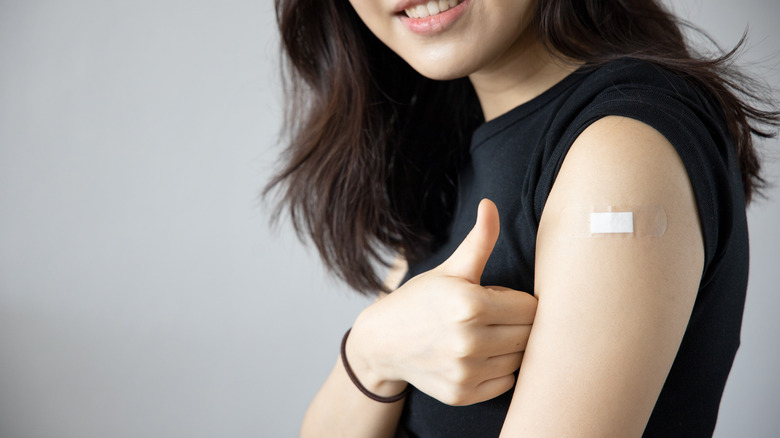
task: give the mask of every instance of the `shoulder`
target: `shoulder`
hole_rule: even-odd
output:
[[[620,58],[609,62],[595,66],[586,66],[582,69],[588,74],[587,79],[582,83],[582,87],[591,89],[598,93],[610,92],[621,89],[625,91],[631,89],[653,90],[658,92],[671,94],[701,97],[699,89],[690,82],[671,70],[658,64],[633,58]]]
[[[577,73],[584,75],[577,87],[573,88],[559,104],[559,109],[553,116],[544,147],[548,149],[544,155],[547,160],[544,164],[555,175],[570,147],[583,131],[599,119],[610,116],[619,116],[639,121],[653,128],[669,140],[688,165],[687,155],[722,162],[728,161],[730,152],[730,136],[718,106],[710,99],[705,91],[672,71],[653,63],[625,57],[597,67],[584,67]]]
[[[576,159],[582,169],[609,161],[615,166],[625,169],[627,160],[639,160],[646,163],[666,160],[664,166],[654,168],[653,178],[662,178],[673,163],[690,182],[704,231],[707,259],[711,260],[719,249],[718,233],[741,201],[731,197],[740,190],[731,190],[741,183],[729,134],[719,110],[704,91],[678,75],[658,65],[634,59],[621,59],[602,66],[592,71],[568,97],[564,110],[557,114],[543,153],[534,194],[535,216],[540,220],[549,195],[565,161],[574,162],[569,156],[575,144],[579,145]],[[635,140],[653,137],[655,147],[651,148],[651,143]],[[652,167],[645,167],[642,174],[646,174]],[[608,142],[608,138],[621,139]]]
[[[668,139],[652,127],[638,120],[619,116],[607,116],[592,123],[577,137],[564,160],[545,206],[543,217],[573,206],[580,206],[588,209],[624,209],[636,212],[650,206],[661,208],[677,217],[685,215],[693,219],[685,233],[693,233],[700,239],[696,202],[691,182],[682,159]]]
[[[605,116],[590,124],[581,132],[573,143],[563,162],[555,185],[560,187],[562,178],[573,178],[579,181],[576,188],[580,191],[592,186],[600,192],[613,193],[623,191],[634,191],[625,196],[641,196],[646,199],[652,191],[656,191],[663,185],[672,184],[671,178],[687,180],[687,174],[682,160],[669,140],[653,127],[639,120],[621,116]],[[649,198],[645,201],[654,201]]]
[[[617,112],[638,118],[646,118],[651,123],[657,119],[662,121],[665,116],[676,117],[684,117],[680,121],[687,123],[704,123],[720,136],[728,136],[723,123],[721,110],[704,88],[691,79],[684,78],[682,74],[662,65],[632,58],[622,58],[602,65],[582,68],[585,78],[569,96],[567,103],[576,109],[566,115],[573,118],[572,122]]]

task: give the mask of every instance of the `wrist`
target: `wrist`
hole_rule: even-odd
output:
[[[388,397],[395,396],[405,391],[408,386],[407,382],[395,376],[389,361],[382,359],[381,350],[372,348],[374,346],[383,344],[373,336],[356,322],[356,326],[345,335],[344,342],[344,355],[347,363],[342,362],[345,368],[349,367],[354,378],[358,380],[357,386],[361,386],[372,393],[381,397]]]

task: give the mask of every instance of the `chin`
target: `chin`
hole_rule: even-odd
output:
[[[440,81],[444,81],[453,80],[461,78],[468,76],[467,74],[428,74],[418,71],[421,75],[429,79]]]
[[[471,71],[463,65],[447,65],[443,63],[438,64],[434,62],[428,63],[427,62],[423,64],[419,63],[409,63],[411,67],[423,76],[430,79],[443,81],[457,79],[465,77],[469,75]]]

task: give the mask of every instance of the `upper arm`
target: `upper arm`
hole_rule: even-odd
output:
[[[503,436],[579,436],[641,436],[683,337],[698,290],[704,262],[703,240],[693,192],[685,168],[673,147],[659,132],[640,122],[622,117],[607,117],[592,124],[576,140],[564,161],[544,209],[538,232],[534,290],[539,300],[537,313],[503,432]],[[560,221],[561,212],[573,206],[609,206],[631,207],[660,206],[667,215],[667,228],[661,236],[572,236],[571,221]]]

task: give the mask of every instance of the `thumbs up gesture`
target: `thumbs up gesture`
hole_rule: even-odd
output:
[[[496,206],[492,201],[485,199],[479,204],[476,223],[470,232],[451,256],[443,263],[434,269],[450,276],[462,278],[472,284],[479,285],[482,273],[498,238],[500,229],[499,215]]]
[[[401,392],[408,382],[422,391],[444,403],[452,405],[468,405],[493,398],[509,390],[514,384],[514,372],[519,368],[534,318],[537,300],[529,294],[502,287],[484,287],[479,284],[482,273],[499,235],[499,216],[495,204],[484,199],[479,205],[476,223],[470,233],[448,259],[436,268],[415,277],[383,299],[366,308],[356,320],[347,344],[347,354],[354,372],[368,389],[378,394],[388,396]]]

